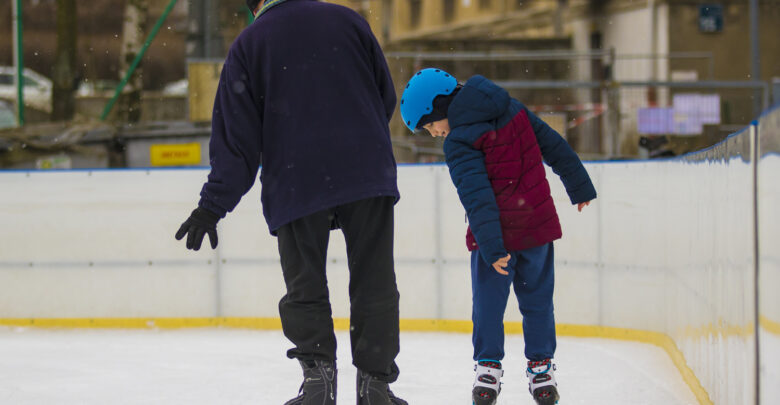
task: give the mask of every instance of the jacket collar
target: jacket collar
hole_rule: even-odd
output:
[[[510,102],[509,94],[505,90],[486,78],[480,75],[475,75],[469,79],[455,97],[449,107],[447,115],[452,128],[459,126],[494,120],[502,115],[506,110]]]
[[[258,18],[270,9],[276,6],[290,0],[267,0],[263,5],[255,18],[255,20]]]

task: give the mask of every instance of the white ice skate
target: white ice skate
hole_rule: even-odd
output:
[[[501,367],[501,362],[490,360],[480,360],[475,366],[475,370],[476,374],[472,392],[473,405],[492,405],[496,404],[497,398],[501,390],[501,384],[500,380],[504,372]]]
[[[529,390],[537,404],[542,405],[553,405],[558,403],[559,397],[557,390],[557,383],[555,379],[554,373],[557,368],[552,359],[547,359],[539,361],[529,361],[526,372],[529,379]]]

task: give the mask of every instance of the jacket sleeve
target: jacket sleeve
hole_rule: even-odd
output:
[[[499,216],[499,210],[491,184],[488,177],[484,162],[484,154],[464,141],[455,139],[450,134],[445,141],[444,148],[446,160],[452,180],[456,188],[462,204],[466,210],[470,226],[479,247],[480,253],[484,261],[490,264],[507,255],[504,245]]]
[[[596,190],[589,176],[580,159],[563,137],[537,116],[524,107],[529,118],[544,160],[561,179],[572,204],[590,201],[596,198]]]
[[[262,149],[261,144],[262,127],[260,113],[254,99],[246,70],[236,58],[229,55],[222,70],[214,105],[212,117],[212,130],[209,148],[211,170],[200,194],[199,206],[210,210],[222,217],[234,209],[242,197],[253,185],[260,166]]]

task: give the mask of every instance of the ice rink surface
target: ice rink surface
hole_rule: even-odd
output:
[[[780,365],[777,361],[780,357],[780,335],[772,333],[762,332],[760,335],[760,346],[762,363],[760,367],[761,373],[761,384],[760,388],[761,392],[761,404],[772,404],[777,402],[776,399],[780,397],[780,384],[776,383],[780,381]]]
[[[284,357],[289,344],[280,331],[266,331],[231,329],[131,330],[105,330],[87,329],[71,330],[0,327],[0,404],[242,404],[281,405],[296,394],[301,382],[301,371],[297,362]],[[646,404],[697,404],[696,399],[665,352],[653,345],[604,339],[561,337],[556,355],[561,404],[637,405]],[[402,373],[392,390],[411,404],[468,404],[473,377],[470,336],[465,334],[411,333],[401,335],[402,350],[397,360]],[[527,390],[522,335],[509,335],[506,341],[504,386],[498,404],[503,405],[534,404]],[[339,375],[338,398],[340,404],[355,404],[355,370],[351,363],[347,332],[338,332],[339,350]]]

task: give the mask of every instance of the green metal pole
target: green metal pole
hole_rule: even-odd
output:
[[[156,23],[139,52],[131,64],[126,74],[117,87],[114,95],[111,100],[107,103],[101,116],[101,121],[105,121],[130,78],[140,62],[143,56],[148,49],[163,23],[176,4],[177,0],[171,0],[170,2]]]
[[[25,114],[24,93],[23,89],[24,85],[24,78],[23,74],[24,68],[23,32],[22,5],[22,0],[15,0],[13,14],[14,35],[15,39],[14,44],[14,51],[16,55],[15,61],[17,66],[16,76],[17,94],[17,106],[18,122],[21,127],[25,122]]]

